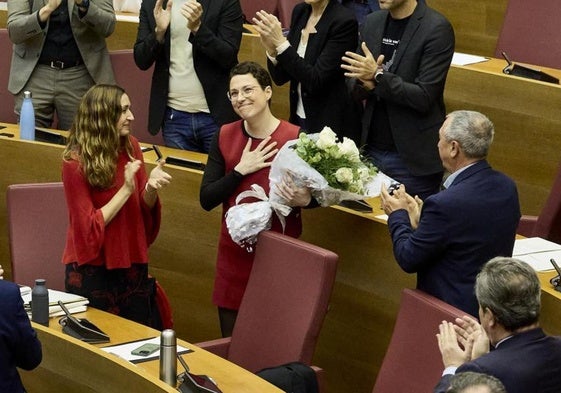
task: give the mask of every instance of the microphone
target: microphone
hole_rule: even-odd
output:
[[[558,275],[550,279],[550,283],[553,285],[554,289],[561,292],[561,269],[553,258],[551,258],[550,261],[554,267]]]

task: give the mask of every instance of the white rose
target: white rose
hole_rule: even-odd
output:
[[[358,149],[356,145],[353,140],[346,137],[345,138],[344,136],[343,141],[340,145],[340,149],[343,154],[353,161],[356,162],[360,161],[360,154]]]
[[[353,179],[353,173],[351,169],[349,168],[344,167],[338,169],[335,174],[337,180],[341,183],[350,183]]]
[[[316,141],[316,146],[319,148],[324,150],[332,146],[336,145],[337,139],[337,137],[335,133],[328,127],[324,127],[322,131],[319,133],[319,137],[317,143]]]
[[[358,169],[359,177],[362,182],[367,182],[372,177],[370,171],[368,167],[364,166]]]

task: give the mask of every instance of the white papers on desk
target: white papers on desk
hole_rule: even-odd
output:
[[[381,215],[376,215],[375,218],[376,218],[383,221],[387,222],[388,220],[388,215],[386,214],[379,214]]]
[[[472,55],[458,52],[454,52],[452,61],[452,65],[457,65],[461,66],[478,63],[488,61],[488,58],[480,56]]]
[[[517,239],[515,242],[513,253],[513,257],[527,263],[537,271],[542,271],[553,270],[553,267],[550,261],[553,257],[556,261],[561,261],[561,245],[538,237],[531,237],[533,238]]]
[[[65,313],[58,304],[58,300],[62,301],[71,314],[82,312],[86,311],[89,302],[87,298],[75,294],[63,292],[51,289],[48,289],[49,295],[49,317],[63,316]],[[30,304],[32,296],[31,291],[22,294],[22,298],[24,303],[24,307],[29,315],[31,312],[31,308]]]
[[[143,356],[133,355],[131,352],[142,345],[147,343],[160,344],[160,336],[153,338],[129,342],[117,345],[102,347],[102,350],[117,356],[130,362],[135,363],[139,363],[160,358],[159,357],[159,349],[155,352],[148,356]],[[177,344],[177,353],[180,354],[192,352],[192,350]]]

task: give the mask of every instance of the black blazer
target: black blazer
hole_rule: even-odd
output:
[[[203,8],[202,24],[197,34],[190,34],[188,40],[193,44],[193,60],[196,73],[203,87],[206,99],[212,116],[219,125],[234,121],[238,118],[226,96],[229,84],[229,73],[231,68],[239,62],[237,56],[241,41],[243,25],[242,11],[238,0],[199,0]],[[164,118],[168,94],[170,51],[170,38],[169,27],[166,33],[164,43],[160,44],[155,37],[155,20],[153,14],[155,0],[142,0],[140,12],[140,19],[137,37],[134,47],[134,57],[137,65],[141,70],[146,70],[155,63],[151,86],[148,127],[151,134],[158,134]]]
[[[394,61],[390,69],[382,75],[381,80],[368,96],[363,119],[361,143],[366,143],[374,109],[379,97],[385,100],[390,124],[395,144],[398,152],[409,168],[412,174],[420,176],[442,172],[442,166],[437,147],[438,139],[438,131],[444,120],[446,114],[443,95],[447,75],[454,51],[455,40],[453,28],[446,18],[423,3],[419,2],[408,23],[398,47]],[[361,37],[376,59],[381,52],[381,47],[386,21],[389,16],[388,11],[378,11],[368,15],[362,27]]]
[[[330,0],[321,18],[316,25],[317,33],[310,34],[304,59],[296,53],[301,37],[301,31],[305,26],[311,13],[311,5],[304,3],[297,4],[293,9],[289,33],[287,38],[291,46],[276,58],[279,63],[275,66],[269,59],[268,69],[276,85],[283,85],[290,80],[290,121],[296,124],[296,107],[298,99],[297,86],[301,83],[302,96],[306,117],[308,132],[319,132],[325,126],[329,126],[340,135],[348,135],[360,128],[359,113],[353,111],[354,105],[345,84],[344,72],[341,68],[341,59],[345,52],[356,50],[358,39],[358,26],[354,14],[335,0]]]

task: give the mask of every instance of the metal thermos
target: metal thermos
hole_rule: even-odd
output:
[[[49,327],[49,297],[48,290],[46,286],[46,279],[36,279],[34,288],[32,290],[31,311],[32,309],[32,321]]]
[[[160,379],[171,386],[176,387],[177,381],[177,349],[176,351],[177,344],[176,335],[173,329],[166,329],[161,332],[160,351]]]

